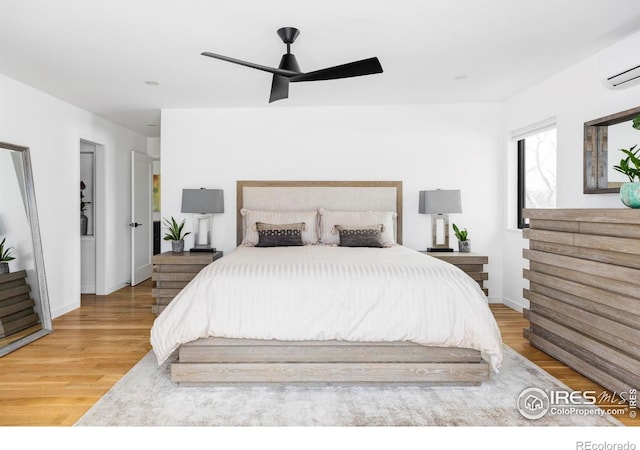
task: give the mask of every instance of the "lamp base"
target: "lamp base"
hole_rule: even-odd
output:
[[[453,252],[454,250],[453,248],[441,247],[436,247],[434,248],[427,248],[427,252]]]
[[[208,253],[212,253],[216,252],[216,249],[214,248],[194,248],[190,249],[190,252],[197,253],[195,252]]]

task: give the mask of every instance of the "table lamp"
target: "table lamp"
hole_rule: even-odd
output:
[[[211,247],[211,241],[213,213],[224,213],[224,201],[223,190],[219,189],[209,189],[201,188],[199,189],[183,189],[182,198],[182,205],[181,212],[186,213],[194,213],[194,247],[189,251],[194,252],[215,252],[216,249]]]
[[[449,223],[448,214],[462,212],[461,205],[461,190],[446,190],[436,189],[438,190],[419,191],[419,214],[430,214],[432,219],[432,246],[426,250],[432,252],[453,252],[453,249],[449,247]]]

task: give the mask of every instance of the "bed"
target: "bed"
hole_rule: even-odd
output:
[[[497,324],[477,283],[454,266],[402,246],[402,182],[237,181],[237,248],[201,271],[156,319],[151,331],[151,342],[159,364],[178,355],[171,365],[171,380],[182,385],[198,385],[238,383],[435,384],[476,385],[489,379],[492,370],[498,372],[502,358],[502,342]],[[291,233],[305,245],[257,247],[258,241],[267,242],[272,224],[296,225]],[[363,239],[363,227],[382,244],[378,248],[337,245]]]

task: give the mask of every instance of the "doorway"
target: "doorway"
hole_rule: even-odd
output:
[[[153,236],[152,206],[153,190],[152,178],[153,174],[153,159],[147,155],[132,151],[131,156],[132,177],[131,184],[131,221],[129,225],[131,229],[131,285],[134,286],[150,278],[152,274]]]
[[[98,143],[87,140],[80,139],[79,146],[80,169],[79,178],[80,200],[80,223],[78,229],[81,243],[80,248],[80,279],[81,283],[80,290],[81,294],[106,294],[105,258],[106,252],[104,230],[105,184],[104,146]]]

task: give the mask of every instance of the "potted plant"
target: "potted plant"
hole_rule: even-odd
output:
[[[466,229],[460,230],[458,226],[454,222],[453,227],[457,240],[458,238],[459,252],[466,253],[470,252],[470,241],[468,238],[468,232]]]
[[[3,238],[0,244],[0,274],[5,274],[10,272],[8,262],[13,260],[16,258],[13,256],[12,247],[5,247],[6,238]]]
[[[613,166],[614,170],[624,174],[629,178],[629,182],[623,183],[620,187],[620,197],[622,202],[627,206],[633,208],[640,208],[640,149],[637,144],[627,149],[619,149],[627,156],[622,159],[618,165]],[[633,128],[640,130],[640,114],[633,119],[632,124]]]
[[[163,220],[165,229],[167,230],[163,239],[172,242],[172,251],[175,253],[182,253],[184,250],[184,238],[191,233],[189,232],[184,233],[183,231],[185,224],[185,219],[179,225],[172,216],[170,221],[165,218]]]

